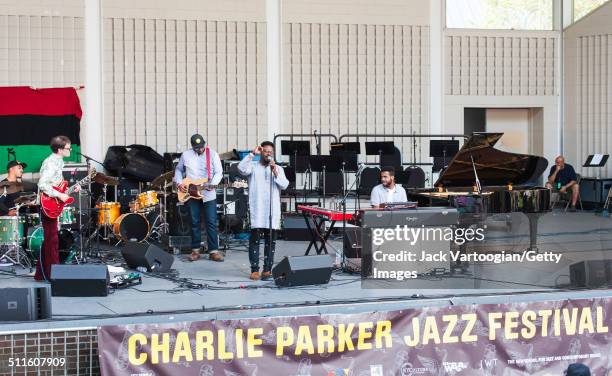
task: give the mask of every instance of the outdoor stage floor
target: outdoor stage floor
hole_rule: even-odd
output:
[[[521,291],[505,288],[494,290],[474,290],[474,280],[440,279],[438,289],[362,289],[359,275],[335,271],[329,284],[291,288],[277,288],[272,281],[252,281],[248,279],[250,270],[246,248],[229,250],[224,262],[214,262],[207,259],[190,262],[185,254],[177,257],[172,267],[178,272],[178,277],[203,286],[197,289],[189,289],[176,282],[145,274],[142,285],[115,291],[107,297],[53,297],[52,302],[53,319],[43,321],[0,324],[0,332],[94,327],[106,324],[121,324],[243,318],[249,317],[311,315],[326,313],[354,313],[422,307],[480,303],[499,303],[522,301],[556,300],[612,296],[611,289],[583,290],[560,290],[536,288]],[[540,218],[539,249],[565,247],[567,265],[575,262],[578,252],[595,252],[595,258],[610,258],[612,239],[612,219],[597,217],[592,213],[550,213]],[[27,270],[17,269],[17,276],[0,273],[0,286],[5,287],[26,287],[43,285],[27,275]],[[285,256],[296,256],[304,254],[308,242],[278,241],[275,261],[279,262]],[[119,264],[122,260],[119,252],[109,252]],[[339,250],[341,243],[335,240],[332,245]],[[562,270],[555,273],[567,274],[565,263]],[[518,220],[518,225],[525,226],[525,220]],[[534,273],[546,274],[543,269]],[[554,278],[554,274],[542,278]]]

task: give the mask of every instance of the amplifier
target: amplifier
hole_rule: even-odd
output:
[[[612,186],[612,179],[582,178],[580,182],[580,197],[583,203],[587,203],[604,204],[606,200],[609,191]]]
[[[362,231],[361,238],[362,278],[387,279],[381,275],[392,275],[400,272],[409,271],[420,275],[435,271],[444,270],[450,271],[451,267],[450,261],[433,259],[429,260],[420,260],[422,254],[448,253],[452,241],[441,238],[424,238],[406,239],[404,228],[429,230],[433,233],[442,233],[444,229],[453,227],[458,224],[459,214],[455,208],[434,208],[383,210],[361,210],[361,217]],[[409,253],[416,255],[416,261],[400,258]],[[399,235],[395,237],[387,236],[387,231],[397,235],[399,226]]]

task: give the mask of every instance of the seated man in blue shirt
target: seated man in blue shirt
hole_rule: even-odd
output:
[[[555,160],[555,165],[551,166],[547,184],[546,182],[546,187],[552,189],[558,189],[562,194],[570,190],[572,191],[571,207],[571,211],[575,211],[579,192],[579,186],[577,183],[577,176],[574,169],[570,164],[566,163],[563,156],[558,156]]]
[[[396,185],[395,180],[395,169],[392,167],[384,167],[381,169],[380,176],[381,184],[374,187],[371,192],[371,204],[373,208],[379,208],[384,203],[399,203],[408,201],[404,188],[400,185]]]

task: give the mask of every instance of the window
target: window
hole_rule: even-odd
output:
[[[573,20],[574,22],[580,19],[589,13],[603,4],[609,0],[573,0],[573,5],[574,9],[573,16]]]
[[[535,30],[552,30],[553,22],[553,13],[552,0],[446,0],[446,19],[448,28],[500,29]]]

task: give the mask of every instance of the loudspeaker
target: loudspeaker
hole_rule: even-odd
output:
[[[31,321],[52,318],[51,289],[47,286],[40,287],[18,288],[4,288],[0,289],[0,321]]]
[[[148,272],[162,272],[169,271],[174,261],[174,256],[168,253],[159,247],[153,244],[140,243],[136,242],[127,242],[122,249],[121,252],[126,262],[129,267],[135,269],[138,267],[146,267]]]
[[[359,227],[347,227],[345,232],[343,241],[344,247],[344,254],[346,258],[361,258],[361,248],[362,250],[361,241],[362,229]]]
[[[277,264],[272,270],[273,277],[277,286],[285,287],[322,284],[327,284],[331,278],[332,268],[332,261],[329,255],[318,255],[314,256],[300,256],[286,257]]]
[[[573,286],[582,287],[600,287],[612,283],[612,260],[587,260],[570,265],[570,281]]]
[[[94,264],[69,265],[57,264],[53,264],[51,270],[51,288],[52,296],[86,297],[91,296],[108,296],[109,273],[106,265]]]
[[[169,226],[169,234],[173,236],[187,236],[191,237],[191,216],[189,207],[185,204],[180,205],[176,194],[173,193],[167,197],[167,206],[168,208],[167,219]]]
[[[285,215],[283,218],[283,236],[284,240],[291,241],[311,241],[311,235],[307,228],[305,220],[302,215]],[[312,227],[315,227],[310,218],[308,219]]]

